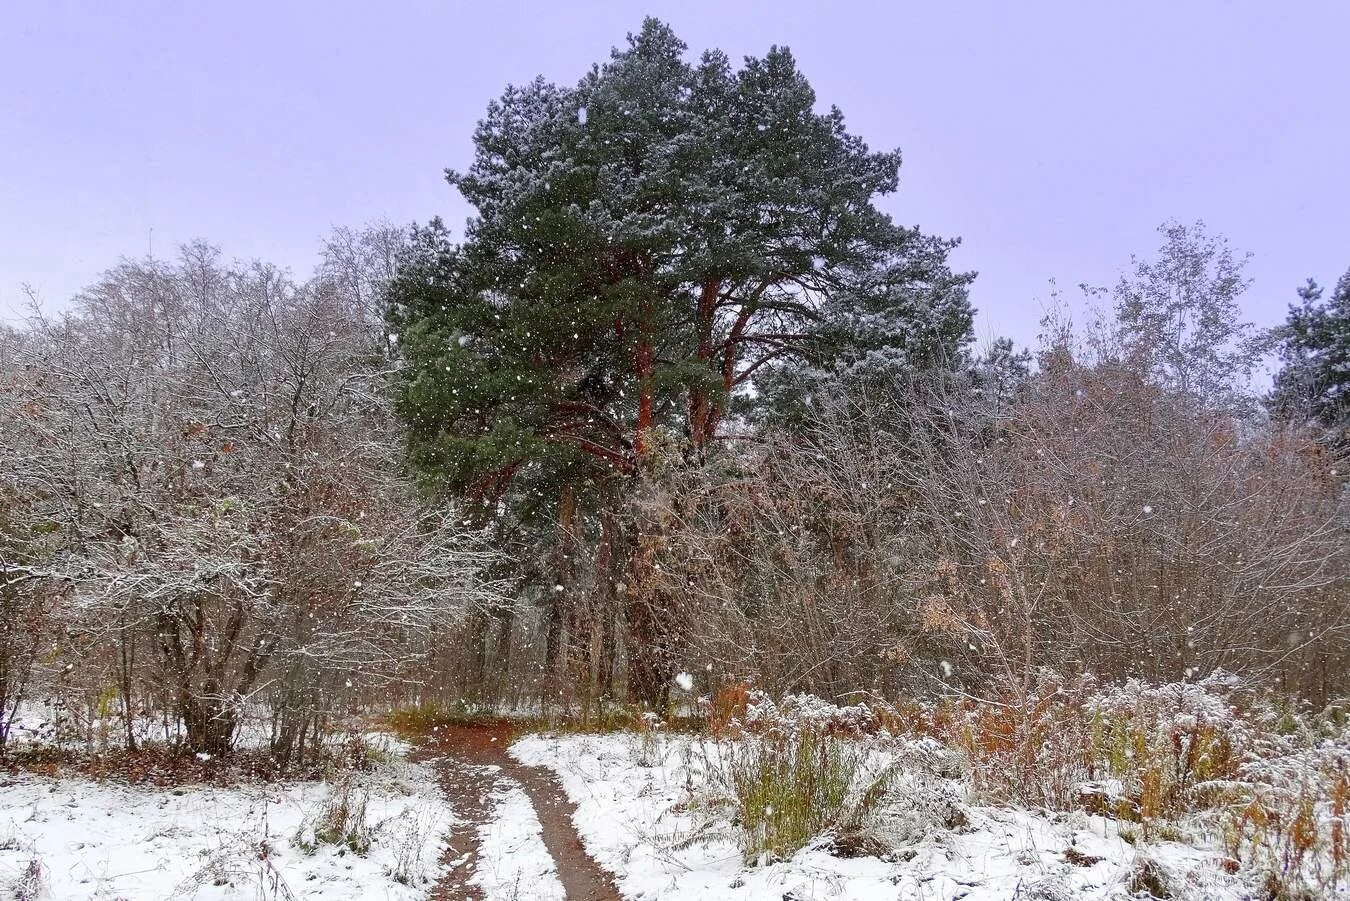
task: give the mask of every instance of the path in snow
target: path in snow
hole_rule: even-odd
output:
[[[432,901],[495,901],[498,897],[530,901],[623,901],[610,878],[585,851],[571,819],[575,810],[552,771],[520,763],[506,753],[513,736],[510,723],[440,726],[422,743],[419,756],[438,767],[443,790],[460,819],[448,838],[449,846],[443,861],[450,868],[431,894]],[[541,837],[551,861],[530,853],[531,840]]]

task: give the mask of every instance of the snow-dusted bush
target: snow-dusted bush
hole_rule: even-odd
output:
[[[743,723],[745,731],[754,734],[791,734],[808,732],[857,737],[875,735],[883,729],[882,719],[874,709],[866,704],[840,706],[810,694],[802,693],[787,696],[778,704],[763,692],[753,692],[747,700]]]
[[[17,901],[35,901],[44,896],[47,888],[47,881],[45,868],[39,858],[31,857],[11,887],[11,897]]]
[[[371,828],[367,820],[367,810],[370,790],[349,775],[341,778],[330,787],[329,793],[312,817],[303,820],[293,840],[297,847],[311,852],[321,845],[341,845],[359,855],[364,855],[372,845]]]
[[[1068,683],[1046,672],[1030,693],[986,702],[965,698],[935,704],[914,723],[961,750],[970,764],[974,794],[981,800],[1063,810],[1082,809],[1132,824],[1121,832],[1145,842],[1164,837],[1218,845],[1244,875],[1278,897],[1314,897],[1350,886],[1350,731],[1336,715],[1314,717],[1281,710],[1234,675],[1218,672],[1200,681],[1154,684],[1133,680],[1099,687],[1091,678]],[[1144,862],[1138,872],[1141,885],[1167,877],[1161,864]]]
[[[1224,806],[1223,827],[1227,852],[1264,876],[1266,887],[1275,897],[1316,897],[1341,891],[1350,892],[1350,732],[1318,740],[1315,745],[1300,747],[1297,736],[1261,735],[1259,755],[1241,764],[1237,781],[1225,787],[1231,800]]]
[[[889,765],[892,772],[884,793],[854,826],[855,836],[851,842],[859,848],[881,854],[916,844],[932,836],[944,834],[967,823],[967,796],[960,778],[964,773],[964,766],[955,753],[932,738],[897,740]]]
[[[1082,808],[1144,823],[1190,810],[1204,802],[1199,793],[1237,775],[1237,768],[1259,728],[1251,721],[1253,693],[1233,676],[1219,672],[1201,681],[1155,685],[1135,680],[1103,687],[1089,676],[1070,681],[1044,670],[1029,690],[984,700],[962,697],[932,703],[916,721],[919,729],[963,751],[971,766],[973,790],[988,800],[1064,810]]]
[[[392,822],[384,824],[384,835],[382,839],[392,854],[393,862],[389,869],[390,875],[400,884],[414,886],[424,884],[429,877],[425,850],[439,824],[439,819],[434,809],[428,805],[419,805],[404,812]]]
[[[437,633],[451,632],[469,610],[501,599],[479,575],[493,553],[450,509],[429,510],[402,467],[401,430],[390,409],[387,334],[354,283],[328,268],[303,284],[265,264],[226,264],[214,248],[200,243],[184,247],[178,261],[124,262],[75,299],[67,314],[50,318],[36,311],[21,333],[0,332],[0,650],[0,741],[38,647],[45,689],[121,716],[128,748],[138,743],[132,724],[147,711],[182,724],[181,745],[216,757],[232,751],[249,705],[265,705],[271,713],[269,743],[278,765],[305,760],[337,711],[377,685],[420,683]],[[38,602],[56,593],[62,602],[56,622],[42,625]]]
[[[1093,775],[1120,785],[1116,814],[1142,822],[1146,836],[1152,822],[1204,805],[1206,788],[1212,790],[1237,776],[1239,764],[1252,745],[1257,729],[1243,714],[1250,702],[1241,680],[1218,671],[1200,682],[1151,685],[1135,680],[1102,689],[1090,698],[1085,711],[1090,715],[1094,750]]]

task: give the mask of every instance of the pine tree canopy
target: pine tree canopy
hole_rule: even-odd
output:
[[[716,438],[730,400],[765,375],[809,368],[817,374],[878,359],[921,366],[958,356],[972,326],[966,288],[972,276],[951,273],[945,257],[954,244],[896,224],[875,202],[898,187],[899,152],[874,152],[846,129],[839,109],[816,112],[816,96],[787,49],[776,47],[736,69],[722,52],[708,51],[694,64],[669,26],[649,18],[639,33],[569,89],[537,79],[491,103],[476,132],[473,164],[446,177],[476,209],[461,246],[454,245],[438,221],[421,230],[391,290],[391,322],[399,331],[406,364],[402,409],[411,424],[414,460],[457,487],[498,485],[525,469],[568,478],[602,478],[637,471],[658,427],[702,452]],[[754,394],[765,400],[774,379],[765,379]]]
[[[1300,303],[1291,306],[1286,323],[1276,333],[1283,365],[1276,377],[1270,403],[1277,413],[1287,418],[1311,419],[1330,431],[1334,442],[1345,443],[1350,425],[1350,270],[1339,280],[1330,298],[1323,300],[1324,290],[1312,280],[1299,290]]]

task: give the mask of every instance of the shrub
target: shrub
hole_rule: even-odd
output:
[[[1079,808],[1140,823],[1147,839],[1151,823],[1209,804],[1236,775],[1257,731],[1251,720],[1251,700],[1238,680],[1221,672],[1199,682],[1152,685],[1132,680],[1104,689],[1087,677],[1069,683],[1046,671],[1031,691],[982,702],[965,698],[943,702],[931,716],[931,733],[962,751],[970,761],[975,791],[990,799],[1060,810]]]
[[[1279,756],[1260,758],[1244,764],[1241,771],[1243,790],[1238,800],[1228,805],[1222,825],[1226,852],[1262,876],[1265,890],[1274,898],[1320,897],[1350,890],[1350,734],[1323,741],[1315,747],[1292,750]]]
[[[1124,789],[1114,812],[1119,817],[1141,822],[1146,840],[1154,821],[1176,817],[1208,802],[1206,791],[1216,798],[1238,775],[1243,754],[1252,746],[1256,730],[1245,715],[1248,705],[1241,703],[1244,692],[1240,680],[1219,671],[1201,682],[1149,685],[1133,680],[1093,695],[1086,708],[1091,718],[1094,774],[1117,780]]]
[[[343,778],[334,784],[328,796],[313,819],[302,823],[294,841],[301,849],[311,852],[321,844],[342,845],[360,856],[367,853],[371,844],[371,831],[367,821],[368,791],[354,784],[350,778]]]
[[[425,883],[428,879],[423,853],[430,835],[436,824],[435,812],[425,806],[419,806],[403,812],[389,827],[388,844],[395,860],[389,872],[396,881],[404,885],[415,886]]]
[[[969,760],[975,791],[986,799],[1063,810],[1078,808],[1124,821],[1119,834],[1128,840],[1184,839],[1189,831],[1219,837],[1228,858],[1271,898],[1319,898],[1350,889],[1350,736],[1342,709],[1334,705],[1316,719],[1258,696],[1232,675],[1218,672],[1200,681],[1155,685],[1133,680],[1102,688],[1087,678],[1070,685],[1046,673],[1030,693],[981,702],[966,698],[941,702],[911,721],[920,729],[960,749]],[[1157,861],[1142,866],[1135,879],[1143,887],[1161,878]]]
[[[750,861],[779,859],[825,837],[841,851],[882,852],[961,825],[964,815],[962,787],[988,803],[1010,803],[1061,811],[1081,810],[1118,820],[1120,838],[1139,844],[1141,857],[1131,883],[1140,891],[1161,890],[1182,877],[1148,855],[1148,842],[1193,842],[1224,855],[1219,866],[1266,898],[1300,900],[1350,893],[1350,730],[1342,706],[1334,705],[1318,716],[1272,701],[1229,674],[1217,673],[1198,681],[1155,685],[1132,680],[1104,687],[1087,677],[1071,683],[1045,672],[1030,689],[987,700],[964,696],[902,706],[875,701],[842,708],[803,694],[776,703],[752,691],[734,715],[709,718],[713,753],[704,756],[721,792],[713,801],[730,810],[745,857]]]
[[[920,728],[966,755],[971,768],[972,787],[976,795],[995,801],[1012,801],[1036,807],[1066,810],[1076,804],[1077,787],[1094,777],[1090,722],[1086,706],[1093,684],[1086,679],[1069,686],[1052,673],[1042,673],[1032,691],[983,701],[965,697],[945,700],[926,716],[915,721]]]
[[[39,859],[35,857],[30,859],[14,884],[12,897],[18,901],[35,901],[44,896],[47,887],[46,872],[45,868]]]
[[[762,694],[751,693],[745,708],[744,720],[728,722],[715,742],[716,758],[712,769],[730,799],[745,859],[750,862],[785,859],[818,838],[828,835],[849,845],[888,792],[897,770],[871,739],[883,734],[875,714],[867,706],[839,707],[804,694],[786,699],[781,707]]]
[[[752,690],[748,684],[738,681],[732,681],[718,687],[705,705],[704,716],[708,730],[714,738],[724,738],[738,721],[743,718],[751,699]]]

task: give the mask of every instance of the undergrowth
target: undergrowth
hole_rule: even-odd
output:
[[[461,701],[449,705],[436,701],[424,701],[417,704],[398,708],[385,715],[384,721],[393,732],[403,738],[412,740],[428,734],[437,726],[458,725],[489,722],[498,719],[490,708]]]
[[[1340,706],[1317,712],[1291,710],[1248,688],[1241,680],[1220,671],[1201,681],[1152,685],[1135,680],[1104,687],[1087,678],[1069,683],[1047,672],[1029,692],[978,701],[967,697],[919,706],[895,717],[895,725],[934,737],[961,751],[970,763],[972,788],[976,799],[1063,811],[1082,810],[1122,822],[1121,836],[1139,841],[1217,839],[1225,854],[1272,898],[1310,898],[1350,890],[1350,733]]]
[[[172,743],[145,741],[133,749],[110,747],[66,747],[45,743],[32,743],[9,748],[0,757],[0,772],[21,772],[49,778],[80,777],[164,788],[200,784],[227,786],[282,780],[306,781],[331,779],[348,770],[367,771],[387,756],[358,728],[332,731],[322,744],[302,762],[281,767],[265,747],[236,748],[226,755],[193,754]]]
[[[743,855],[749,863],[782,860],[820,838],[847,850],[861,849],[868,820],[891,789],[898,769],[878,752],[873,741],[879,723],[867,707],[841,708],[804,695],[788,698],[780,706],[761,694],[749,693],[739,711],[730,705],[714,713],[709,768],[732,809]]]
[[[332,786],[329,794],[313,818],[308,818],[302,822],[292,843],[307,853],[312,853],[322,844],[341,846],[359,855],[366,855],[372,844],[371,828],[367,821],[368,790],[351,779],[341,779]]]
[[[846,708],[806,696],[789,697],[778,704],[742,685],[730,685],[705,703],[708,766],[748,862],[783,859],[804,846],[827,841],[844,850],[880,852],[879,838],[922,837],[928,829],[957,825],[963,815],[947,789],[960,784],[970,802],[1101,815],[1118,823],[1121,837],[1141,844],[1140,884],[1153,884],[1166,875],[1141,849],[1151,842],[1178,841],[1216,848],[1220,868],[1239,873],[1268,898],[1310,899],[1350,892],[1350,732],[1342,705],[1319,712],[1290,710],[1222,672],[1197,682],[1152,685],[1133,680],[1103,688],[1088,677],[1071,683],[1047,673],[1029,690],[981,700],[964,695],[930,702],[890,703],[877,699]],[[887,829],[886,823],[917,817],[915,828]],[[959,766],[940,759],[939,748],[959,752]]]

